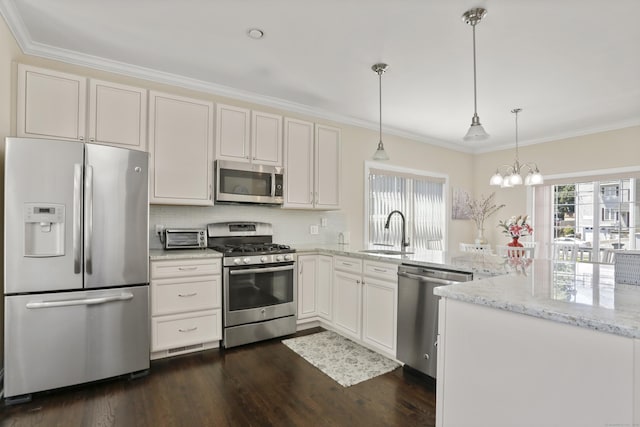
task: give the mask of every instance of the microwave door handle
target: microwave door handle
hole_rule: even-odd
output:
[[[274,171],[272,174],[271,172],[271,197],[275,197],[276,185],[276,175]]]

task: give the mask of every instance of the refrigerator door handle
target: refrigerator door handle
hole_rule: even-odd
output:
[[[119,295],[103,297],[81,299],[58,301],[30,302],[26,304],[26,308],[31,309],[51,308],[84,305],[94,305],[117,301],[125,301],[133,299],[133,294],[127,292]]]
[[[85,227],[84,242],[85,264],[85,268],[86,274],[92,274],[92,245],[93,223],[93,167],[88,165],[86,166],[85,187]]]
[[[73,236],[73,248],[74,270],[74,274],[81,274],[81,198],[82,188],[81,184],[82,178],[82,164],[74,164],[74,174],[73,183],[74,187],[73,204],[73,224],[72,228]]]

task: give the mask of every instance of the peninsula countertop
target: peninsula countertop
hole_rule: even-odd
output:
[[[540,260],[536,260],[526,268],[526,274],[513,274],[497,276],[473,281],[435,288],[434,293],[443,297],[550,320],[631,338],[640,338],[640,286],[615,283],[613,265]]]

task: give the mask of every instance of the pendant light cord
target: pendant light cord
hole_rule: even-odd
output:
[[[378,69],[379,81],[379,142],[382,143],[382,98],[381,79],[383,71],[381,68],[379,71]]]
[[[474,95],[474,116],[477,116],[477,91],[476,86],[477,88],[476,79],[476,35],[475,30],[477,21],[472,23],[473,45],[473,73]]]
[[[515,136],[516,148],[515,153],[516,163],[520,162],[519,161],[519,155],[518,134],[518,114],[520,111],[520,109],[515,109],[511,112],[515,113]]]

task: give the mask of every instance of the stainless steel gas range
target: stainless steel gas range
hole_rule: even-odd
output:
[[[208,247],[223,253],[223,290],[224,312],[223,320],[224,328],[223,345],[227,348],[294,333],[296,329],[297,285],[295,270],[295,250],[286,245],[272,243],[272,227],[270,223],[252,222],[224,222],[208,224],[207,228],[208,236]]]

